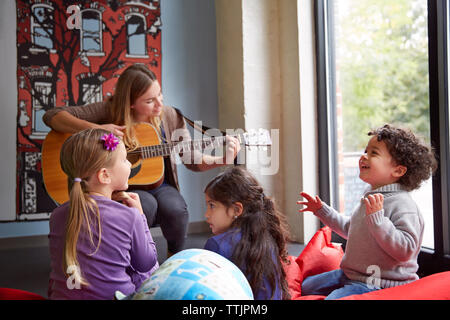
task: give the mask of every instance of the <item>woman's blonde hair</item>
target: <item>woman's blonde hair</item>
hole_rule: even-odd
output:
[[[112,123],[119,125],[126,125],[124,140],[124,143],[128,150],[132,150],[138,147],[138,142],[136,139],[133,127],[135,123],[133,122],[132,111],[131,107],[139,97],[143,95],[153,83],[157,79],[154,73],[144,64],[140,63],[137,63],[130,66],[123,71],[118,80],[116,85],[114,94],[110,101],[111,103]],[[148,120],[159,132],[161,121],[161,117],[155,117]]]
[[[94,199],[90,197],[85,183],[97,172],[102,168],[110,166],[113,162],[115,152],[106,150],[101,137],[109,132],[102,129],[87,129],[74,134],[65,141],[61,149],[60,156],[61,167],[68,177],[68,187],[70,196],[69,211],[66,223],[65,243],[63,254],[63,271],[67,274],[69,266],[74,274],[76,281],[81,284],[88,285],[82,276],[81,271],[77,257],[77,244],[79,236],[81,230],[88,232],[91,244],[96,248],[91,254],[95,254],[99,248],[101,241],[101,232],[100,215],[98,207]],[[92,228],[96,227],[98,231],[98,240],[96,245],[94,242]]]

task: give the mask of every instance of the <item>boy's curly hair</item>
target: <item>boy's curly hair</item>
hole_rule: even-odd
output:
[[[386,124],[384,126],[369,132],[368,136],[377,136],[377,141],[384,141],[390,154],[397,165],[402,165],[406,167],[408,171],[397,181],[409,191],[419,188],[422,182],[428,179],[433,172],[437,169],[437,162],[433,150],[407,129],[403,129]]]

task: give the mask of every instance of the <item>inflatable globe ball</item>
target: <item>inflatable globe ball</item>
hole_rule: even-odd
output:
[[[200,249],[188,249],[177,253],[168,259],[154,272],[150,278],[146,280],[136,292],[129,296],[121,298],[119,292],[115,293],[118,299],[131,300],[253,300],[253,296],[251,288],[246,278],[239,268],[227,259],[211,251]]]

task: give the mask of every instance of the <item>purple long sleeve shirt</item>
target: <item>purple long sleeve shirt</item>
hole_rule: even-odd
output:
[[[69,203],[65,203],[53,211],[50,220],[49,246],[51,261],[51,269],[48,294],[49,299],[107,299],[113,299],[115,290],[118,290],[127,295],[133,293],[158,267],[156,247],[148,227],[145,215],[139,213],[137,209],[128,207],[105,197],[97,196],[92,196],[98,204],[101,220],[101,243],[97,252],[92,255],[96,248],[98,240],[98,231],[94,224],[91,228],[95,245],[91,244],[88,232],[81,229],[77,245],[77,257],[83,277],[88,282],[89,286],[81,285],[81,289],[69,289],[74,285],[69,285],[62,265],[66,222],[69,210]]]

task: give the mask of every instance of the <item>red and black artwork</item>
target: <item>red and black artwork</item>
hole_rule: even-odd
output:
[[[41,145],[50,129],[42,121],[43,114],[49,109],[62,106],[82,105],[103,100],[112,95],[117,78],[126,67],[134,63],[147,63],[161,81],[161,26],[159,1],[91,0],[16,0],[17,18],[17,86],[18,92],[17,135],[17,162],[16,221],[47,219],[56,205],[46,192],[43,183],[41,169]]]

